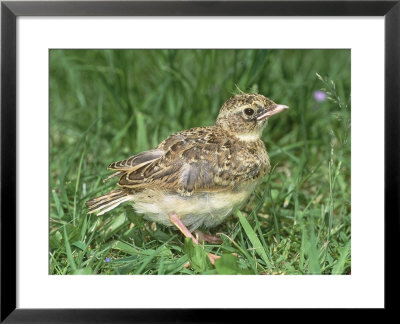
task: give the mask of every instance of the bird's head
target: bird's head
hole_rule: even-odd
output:
[[[259,139],[267,122],[268,118],[288,108],[287,106],[274,103],[273,101],[259,94],[241,94],[231,97],[221,108],[216,123],[216,125],[221,127],[233,135],[242,140],[250,141]]]

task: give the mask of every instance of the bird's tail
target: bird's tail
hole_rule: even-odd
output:
[[[131,199],[130,195],[126,191],[122,189],[118,189],[109,192],[101,196],[95,198],[86,202],[86,206],[89,208],[88,214],[94,213],[98,213],[99,216],[115,208],[122,203]]]

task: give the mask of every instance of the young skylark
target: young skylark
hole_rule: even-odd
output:
[[[198,243],[191,233],[199,227],[208,228],[218,225],[232,212],[235,207],[240,207],[248,198],[256,186],[269,171],[270,165],[265,145],[260,138],[268,118],[288,108],[284,105],[280,105],[259,94],[240,94],[232,97],[222,106],[214,126],[193,128],[171,135],[154,149],[137,154],[125,160],[112,163],[107,168],[116,172],[108,178],[119,176],[118,187],[120,188],[86,202],[90,214],[96,212],[101,215],[115,208],[125,202],[132,202],[136,212],[144,214],[146,219],[168,226],[174,225],[186,236]]]

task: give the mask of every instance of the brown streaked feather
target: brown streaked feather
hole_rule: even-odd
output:
[[[127,159],[111,163],[108,167],[108,169],[117,170],[129,171],[131,168],[140,164],[147,163],[156,159],[162,156],[165,152],[162,150],[155,149],[155,150],[146,151],[130,157]]]
[[[121,195],[123,192],[123,190],[121,189],[115,189],[117,190],[113,190],[107,193],[90,200],[89,199],[86,203],[86,206],[89,207],[95,205],[99,202],[103,201],[105,198],[110,199],[111,199],[114,197]]]
[[[109,210],[115,207],[121,203],[127,200],[128,192],[123,189],[116,189],[86,202],[86,205],[89,209],[88,213],[90,214],[96,212],[100,214],[100,215]]]
[[[124,169],[118,185],[123,188],[127,188],[137,191],[150,188],[179,192],[182,196],[190,196],[193,192],[206,190],[215,191],[224,190],[228,187],[242,181],[252,180],[265,174],[269,166],[263,141],[232,145],[231,139],[222,129],[214,127],[201,127],[188,130],[172,135],[162,142],[154,152],[165,152],[157,158],[141,163],[136,163],[142,159],[133,157],[110,165],[114,168]],[[129,165],[136,162],[133,166],[128,168]]]
[[[116,172],[107,177],[108,178],[103,179],[103,182],[106,182],[112,178],[119,176],[120,176],[126,172],[124,171],[118,171],[120,172]]]

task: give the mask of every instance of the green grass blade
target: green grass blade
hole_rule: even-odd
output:
[[[145,120],[145,116],[141,113],[140,112],[136,114],[136,124],[137,128],[136,139],[137,148],[139,152],[144,151],[149,149],[148,143],[149,143],[146,129]]]
[[[64,212],[59,199],[57,194],[55,190],[52,190],[53,200],[54,200],[57,212],[57,218],[62,219],[64,215]]]
[[[343,274],[345,268],[345,264],[347,260],[348,262],[348,256],[350,255],[351,247],[351,241],[347,242],[343,249],[342,249],[340,257],[337,262],[334,266],[332,270],[332,274],[336,275]]]
[[[169,242],[176,238],[176,235],[175,235],[170,238],[170,239],[160,246],[150,255],[144,259],[142,264],[135,272],[135,274],[142,274],[143,271],[146,267],[160,252]]]
[[[310,222],[307,235],[307,240],[305,246],[305,253],[308,257],[309,264],[308,265],[308,273],[311,274],[321,274],[321,270],[319,262],[319,257],[317,245],[317,241],[315,237],[314,230],[314,223],[311,218]]]
[[[78,190],[79,188],[80,178],[82,167],[82,165],[83,159],[85,155],[85,151],[83,152],[82,152],[79,164],[76,181],[75,188],[74,196],[74,200],[73,219],[73,225],[75,226],[76,215],[77,203]]]
[[[69,262],[69,264],[73,271],[77,270],[76,269],[76,266],[72,253],[68,237],[68,236],[65,225],[64,227],[63,225],[64,234],[64,238],[65,248],[67,256],[67,258]]]
[[[257,254],[264,260],[268,268],[272,268],[272,265],[258,237],[252,228],[247,220],[242,214],[239,210],[236,210],[236,213],[243,228]]]

